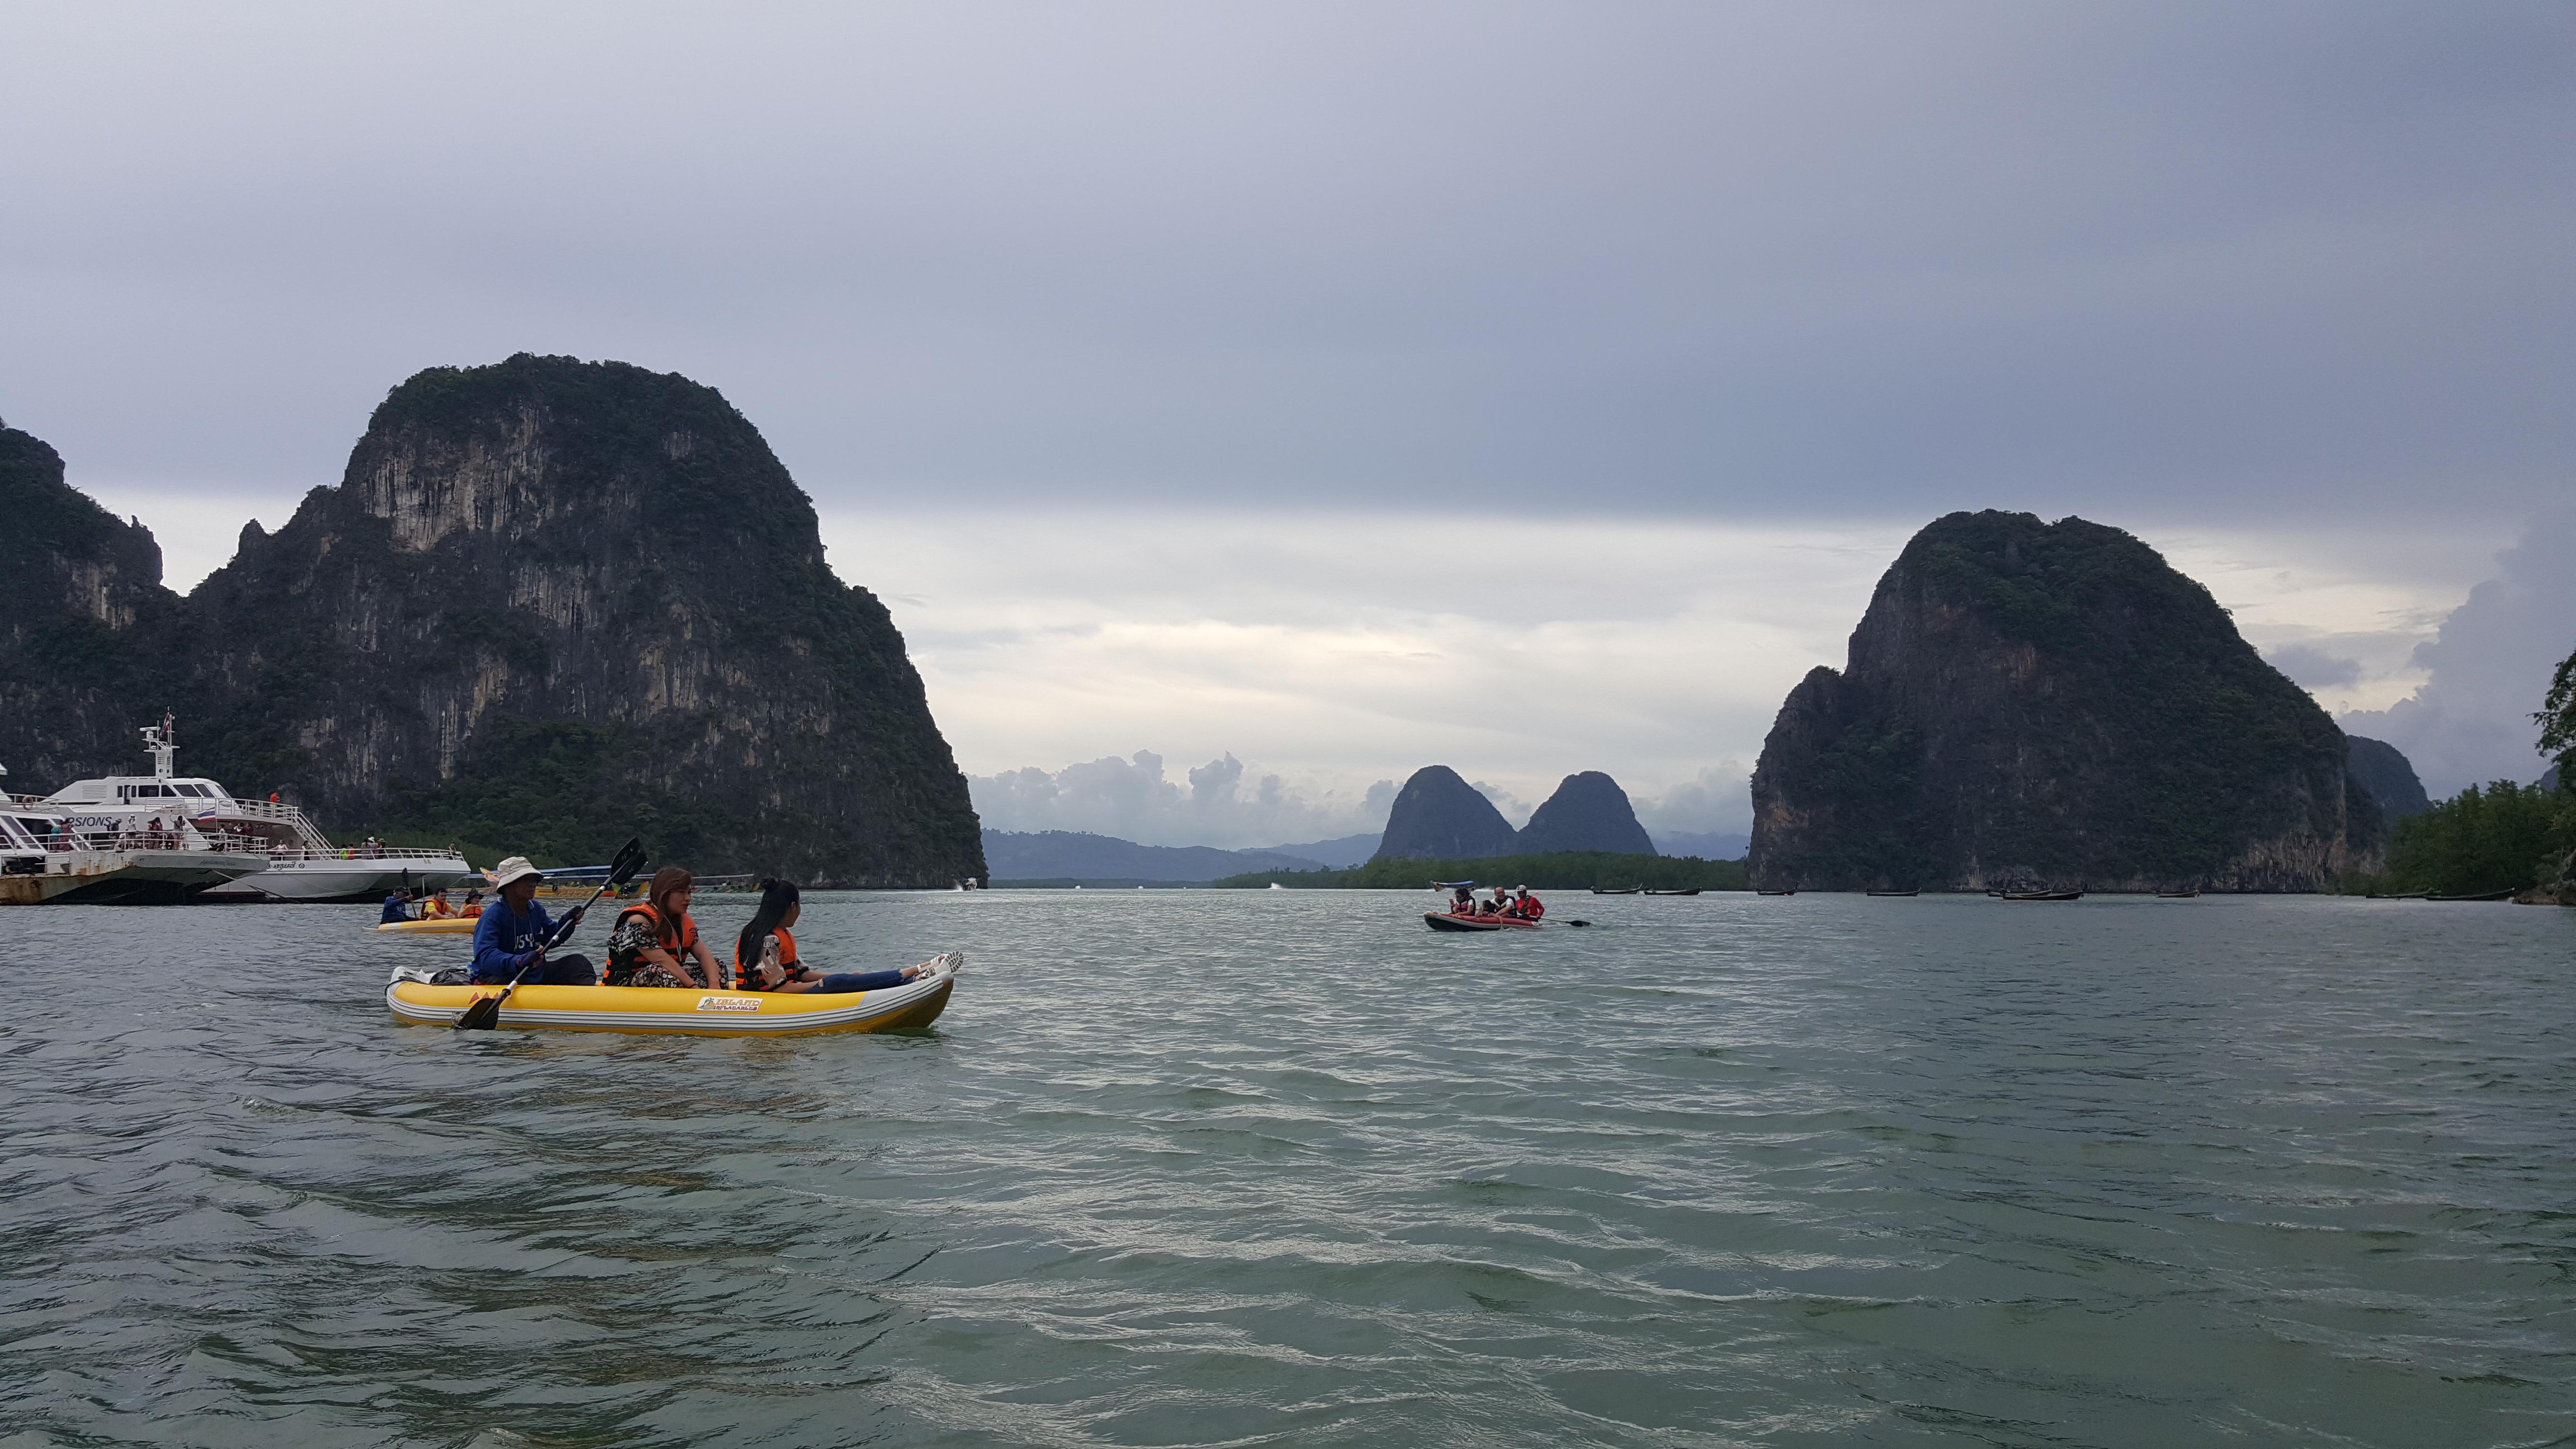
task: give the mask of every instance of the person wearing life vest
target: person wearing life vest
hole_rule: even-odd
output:
[[[420,919],[425,920],[454,918],[456,914],[444,891],[433,891],[427,893],[421,903]]]
[[[1518,914],[1524,919],[1535,921],[1539,920],[1544,916],[1545,910],[1544,904],[1525,887],[1518,887],[1516,905]]]
[[[1451,915],[1471,916],[1476,913],[1477,906],[1471,886],[1461,885],[1454,889],[1451,905]]]
[[[483,896],[479,890],[468,890],[460,913],[463,917],[478,918],[484,913]]]
[[[688,910],[693,896],[693,876],[684,867],[665,866],[652,876],[645,901],[621,908],[610,933],[607,984],[614,986],[723,989],[721,971],[702,943]]]
[[[793,881],[765,879],[760,882],[762,902],[737,938],[734,960],[735,990],[792,993],[841,993],[883,989],[903,984],[927,972],[926,965],[871,973],[846,972],[818,975],[800,962],[792,928],[801,916],[801,891]]]
[[[523,856],[504,859],[493,871],[498,900],[479,917],[474,935],[472,978],[477,984],[499,984],[520,981],[530,984],[595,986],[597,973],[589,958],[578,954],[550,955],[544,946],[556,927],[544,906],[533,899],[543,874]]]

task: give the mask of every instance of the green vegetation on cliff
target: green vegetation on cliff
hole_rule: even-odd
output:
[[[2328,889],[2349,865],[2376,860],[2380,816],[2347,781],[2345,739],[2313,700],[2259,657],[2204,587],[2171,568],[2154,549],[2115,527],[1991,511],[1948,515],[1921,529],[1882,578],[1850,644],[1846,670],[1814,669],[1784,703],[1753,777],[1752,875],[1762,887],[1972,889],[2015,878],[2095,890],[2180,886],[2246,890]]]
[[[391,390],[357,443],[338,486],[313,489],[279,530],[245,527],[236,556],[183,601],[158,585],[159,554],[146,530],[117,521],[64,483],[61,459],[36,439],[0,428],[0,512],[21,530],[22,554],[0,582],[0,755],[23,789],[142,767],[132,732],[171,705],[182,714],[183,766],[256,798],[277,790],[341,839],[367,833],[472,843],[580,863],[603,858],[629,833],[642,833],[654,858],[714,872],[771,871],[822,886],[940,885],[985,873],[973,804],[887,609],[827,567],[814,508],[754,427],[712,387],[627,365],[521,354],[491,367],[428,369]]]
[[[1455,860],[1404,859],[1381,856],[1353,869],[1339,870],[1250,872],[1213,881],[1213,887],[1260,889],[1274,883],[1293,889],[1365,889],[1428,890],[1434,881],[1476,880],[1488,886],[1527,886],[1536,891],[1588,890],[1596,886],[1622,888],[1641,885],[1653,889],[1747,890],[1744,863],[1621,853],[1574,851]]]

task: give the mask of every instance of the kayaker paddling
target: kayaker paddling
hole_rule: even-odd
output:
[[[501,862],[494,872],[497,898],[482,911],[475,928],[472,979],[476,984],[500,984],[523,980],[535,984],[591,986],[597,983],[596,969],[587,957],[577,954],[549,957],[544,945],[556,928],[545,907],[533,898],[543,874],[524,857],[512,857]]]
[[[694,891],[692,874],[681,866],[665,866],[651,878],[645,901],[620,909],[610,935],[607,985],[720,990],[724,985],[719,968],[704,946],[689,911]]]
[[[766,879],[760,882],[762,902],[737,939],[734,961],[736,990],[790,993],[846,993],[892,988],[933,971],[928,963],[898,970],[867,973],[846,972],[818,975],[800,963],[792,928],[801,916],[801,891],[793,881]]]

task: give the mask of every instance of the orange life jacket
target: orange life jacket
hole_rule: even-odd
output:
[[[1545,908],[1542,902],[1533,895],[1521,899],[1519,903],[1523,917],[1534,920],[1543,916]]]
[[[686,968],[685,954],[698,944],[698,934],[693,919],[683,912],[680,918],[675,943],[672,932],[655,906],[648,902],[627,906],[620,910],[612,926],[612,932],[630,916],[641,916],[652,928],[655,947],[664,951]],[[613,949],[610,953],[609,972],[612,976],[630,975],[643,960],[637,952],[622,952]]]
[[[783,972],[782,983],[797,980],[802,973],[796,943],[790,931],[783,926],[774,928],[771,933],[779,942],[779,964]],[[737,939],[733,969],[737,990],[756,991],[771,989],[762,982],[758,972],[759,961],[745,962],[741,954],[741,942]]]

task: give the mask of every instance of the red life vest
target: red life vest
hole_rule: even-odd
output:
[[[1542,902],[1534,896],[1525,896],[1520,901],[1521,914],[1527,919],[1535,920],[1543,916],[1545,908]]]

